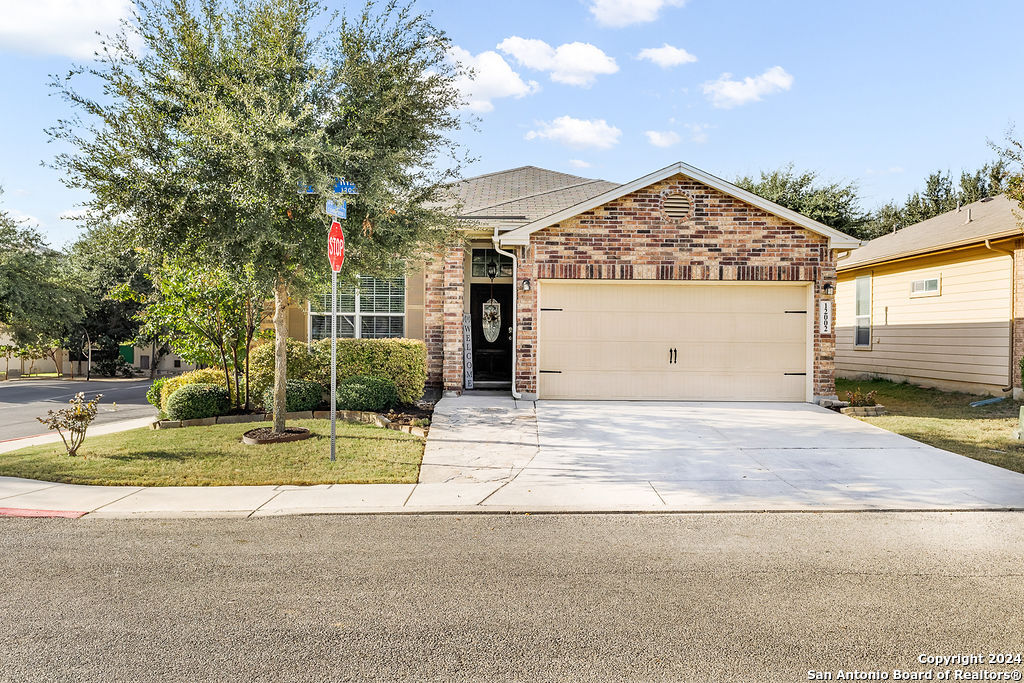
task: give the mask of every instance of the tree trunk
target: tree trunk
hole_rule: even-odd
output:
[[[275,304],[273,321],[275,333],[275,362],[273,408],[273,432],[284,432],[286,421],[287,338],[288,334],[287,314],[288,296],[288,284],[279,274],[275,287]]]

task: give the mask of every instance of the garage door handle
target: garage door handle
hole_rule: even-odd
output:
[[[675,364],[677,361],[677,349],[673,348],[669,348],[669,364]]]

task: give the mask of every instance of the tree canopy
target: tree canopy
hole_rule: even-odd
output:
[[[748,176],[737,179],[735,184],[761,197],[802,214],[825,225],[861,238],[862,228],[870,218],[860,205],[859,190],[855,182],[822,181],[814,170],[797,172],[791,163],[776,170],[762,171],[757,179]]]
[[[350,197],[346,233],[346,272],[379,275],[399,274],[405,262],[435,249],[454,236],[455,220],[443,207],[444,184],[459,177],[463,156],[450,135],[460,127],[457,67],[448,59],[449,39],[424,16],[393,0],[379,7],[370,2],[357,16],[334,18],[315,0],[137,0],[135,17],[110,39],[93,64],[77,67],[52,84],[78,114],[51,127],[50,135],[73,148],[55,159],[69,186],[89,190],[91,220],[117,219],[124,238],[157,264],[164,258],[200,254],[210,262],[253,265],[257,278],[274,281],[277,358],[275,428],[283,428],[287,300],[321,286],[327,277],[325,199],[333,197],[334,178],[345,178],[359,189]],[[98,82],[102,96],[90,97]],[[308,184],[314,193],[299,193]]]
[[[61,277],[61,255],[49,247],[39,231],[16,220],[6,211],[0,208],[0,324],[21,344],[61,342],[82,316],[82,300],[75,288]]]

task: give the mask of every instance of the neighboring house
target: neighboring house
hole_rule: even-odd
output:
[[[622,185],[529,167],[473,177],[453,186],[466,228],[466,241],[394,282],[365,279],[359,291],[346,293],[344,331],[347,336],[406,336],[426,340],[429,382],[455,393],[467,388],[507,388],[527,398],[811,401],[834,397],[832,303],[837,252],[859,246],[857,240],[681,162]],[[305,311],[293,310],[289,320],[294,336],[323,337],[329,333],[328,296]]]
[[[1020,324],[1022,271],[1022,231],[1014,212],[1015,204],[1002,195],[965,206],[873,240],[838,261],[836,369],[839,377],[878,377],[944,389],[1001,395],[1013,389],[1015,398],[1021,395],[1020,357],[1024,346],[1024,325]]]

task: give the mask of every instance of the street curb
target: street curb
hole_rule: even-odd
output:
[[[63,518],[76,519],[85,516],[89,512],[81,511],[41,510],[33,509],[11,508],[0,508],[0,517],[40,518]]]

